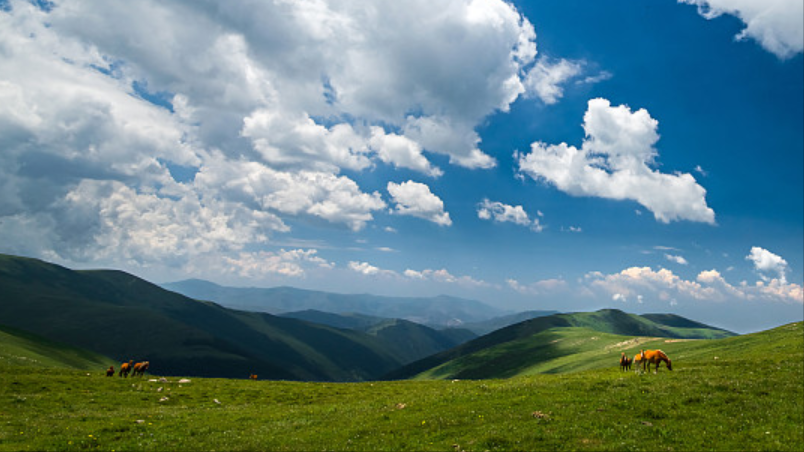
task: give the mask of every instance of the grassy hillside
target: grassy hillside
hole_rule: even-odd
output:
[[[6,326],[0,325],[0,364],[0,368],[7,368],[17,366],[48,368],[58,368],[88,370],[106,369],[111,365],[117,365],[117,363],[102,355],[48,340],[42,337]]]
[[[533,311],[526,311],[497,317],[483,321],[464,324],[460,327],[468,329],[478,335],[484,335],[499,329],[518,323],[529,320],[534,318],[558,314],[558,311],[550,310],[537,310]]]
[[[230,310],[212,303],[200,302],[166,290],[126,273],[117,271],[74,271],[38,260],[0,255],[0,291],[4,294],[0,307],[0,317],[6,325],[38,334],[51,340],[90,350],[120,361],[149,359],[152,371],[156,374],[243,377],[253,373],[279,379],[329,381],[352,381],[368,379],[397,367],[402,361],[384,348],[383,344],[371,335],[262,314]]]
[[[611,335],[626,335],[636,337],[653,337],[703,339],[733,336],[734,333],[700,324],[681,317],[669,314],[640,316],[612,309],[604,309],[597,312],[561,314],[539,317],[501,329],[451,349],[409,364],[386,375],[387,379],[404,379],[416,376],[434,378],[502,378],[528,371],[531,356],[555,357],[579,353],[586,350],[580,345],[567,346],[566,344],[576,344],[577,339],[564,341],[564,334],[572,335],[577,333],[561,333],[566,328],[587,328],[586,332],[578,333],[601,341],[589,345],[594,347],[607,341],[623,341]]]
[[[502,451],[506,450],[677,451],[719,450],[800,451],[804,434],[804,329],[800,322],[765,332],[716,340],[665,342],[675,370],[643,375],[621,371],[611,362],[606,367],[556,375],[528,375],[502,380],[475,380],[402,381],[341,384],[230,380],[193,378],[191,383],[105,378],[100,371],[87,378],[86,372],[27,368],[0,361],[0,450],[319,450],[377,450]]]

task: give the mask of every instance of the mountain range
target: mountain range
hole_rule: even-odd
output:
[[[490,306],[478,301],[446,296],[418,298],[414,297],[390,297],[367,294],[340,294],[287,287],[265,288],[242,288],[221,286],[211,282],[197,279],[191,279],[170,283],[162,284],[162,287],[195,299],[212,301],[226,307],[243,310],[279,314],[297,311],[312,310],[337,314],[360,314],[374,317],[402,319],[438,328],[449,327],[459,327],[466,323],[480,322],[511,313]]]
[[[374,378],[403,364],[451,347],[458,343],[449,336],[422,325],[398,322],[364,332],[327,326],[291,318],[225,308],[215,303],[199,301],[165,289],[127,273],[113,270],[76,271],[35,259],[0,255],[0,324],[37,334],[51,340],[86,349],[120,361],[149,359],[152,372],[166,374],[229,377],[245,377],[253,373],[274,379],[325,381],[356,381]],[[404,331],[405,341],[399,339],[400,331]]]
[[[0,325],[43,337],[47,340],[99,354],[115,361],[149,360],[154,374],[243,378],[258,373],[261,378],[314,381],[352,381],[409,378],[464,358],[454,374],[466,379],[476,375],[500,375],[512,365],[526,365],[530,355],[521,353],[522,347],[538,350],[527,343],[549,329],[582,327],[602,333],[675,338],[717,338],[734,334],[670,314],[634,315],[615,310],[567,314],[524,313],[526,320],[478,337],[466,329],[434,329],[408,320],[374,317],[363,314],[336,314],[308,310],[285,313],[286,317],[229,308],[210,301],[201,301],[166,289],[124,272],[112,270],[73,270],[40,260],[0,254]],[[347,300],[346,296],[281,288],[284,306],[293,305],[289,294],[299,293],[302,299]],[[484,307],[458,299],[447,299],[447,303],[429,310],[456,319],[443,307],[458,303],[481,311]],[[403,299],[374,298],[399,310]],[[423,306],[446,298],[413,299]],[[357,296],[364,304],[373,299],[370,295]],[[496,320],[504,323],[517,320],[511,317]],[[404,311],[416,314],[406,305]]]

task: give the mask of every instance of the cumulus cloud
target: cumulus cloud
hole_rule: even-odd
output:
[[[234,273],[242,277],[253,278],[273,274],[290,277],[302,277],[306,275],[306,267],[310,266],[330,269],[335,265],[316,255],[318,251],[313,249],[306,250],[298,249],[287,251],[283,249],[278,252],[261,251],[252,253],[244,252],[240,253],[234,257],[224,256],[223,260],[227,265],[221,266],[221,271],[228,273]]]
[[[786,275],[788,267],[787,261],[781,257],[763,248],[755,246],[751,248],[750,253],[746,256],[746,260],[753,261],[755,270],[759,272],[762,278],[767,281],[768,280],[767,273],[772,273],[777,275],[779,281],[783,283],[786,282]]]
[[[119,259],[141,263],[160,259],[186,263],[209,252],[240,253],[246,246],[265,244],[273,234],[290,231],[287,218],[310,216],[360,231],[387,207],[378,192],[365,192],[345,171],[362,172],[383,164],[438,178],[444,170],[433,165],[427,155],[444,154],[452,165],[481,169],[496,166],[496,160],[482,150],[477,128],[488,115],[505,110],[526,91],[523,81],[537,54],[533,26],[508,1],[448,0],[435,12],[427,0],[374,2],[370,9],[361,1],[257,2],[231,0],[223,6],[209,2],[106,2],[101,0],[37,2],[8,0],[0,10],[0,124],[0,225],[7,251],[77,260]],[[421,216],[444,226],[451,223],[438,198],[402,184],[396,213]],[[178,167],[187,168],[188,177],[175,176]]]
[[[469,287],[487,287],[491,285],[483,280],[478,280],[466,275],[462,276],[456,276],[452,274],[446,269],[440,269],[436,270],[430,269],[426,269],[419,271],[410,269],[406,269],[404,273],[405,276],[413,280],[422,280],[453,284]]]
[[[412,140],[406,136],[393,133],[386,133],[381,127],[372,127],[372,137],[370,143],[371,147],[376,151],[380,159],[387,163],[391,163],[398,167],[407,168],[421,172],[434,177],[442,176],[443,172],[439,168],[432,166],[428,159],[423,155],[423,147],[417,142]]]
[[[747,0],[677,0],[681,3],[697,5],[699,14],[708,19],[712,19],[724,14],[729,14],[739,18],[746,26],[734,39],[741,40],[749,38],[758,42],[761,46],[781,59],[787,59],[804,50],[804,3],[799,0],[765,0],[761,1]]]
[[[613,107],[608,100],[598,98],[589,101],[583,124],[586,136],[580,149],[565,143],[550,145],[540,142],[533,143],[529,154],[515,154],[520,171],[536,180],[542,180],[573,196],[593,196],[618,200],[633,200],[653,212],[655,218],[661,222],[687,220],[715,224],[715,212],[707,206],[705,198],[706,190],[697,183],[690,173],[665,174],[651,168],[658,154],[653,145],[660,139],[657,132],[658,124],[644,108],[632,113],[630,108],[624,105]]]
[[[427,220],[442,226],[449,226],[453,223],[450,218],[449,213],[444,211],[444,205],[442,200],[431,192],[429,187],[424,184],[412,181],[409,181],[399,184],[388,182],[387,189],[396,204],[395,209],[391,212],[401,215],[408,215]]]
[[[616,273],[607,275],[597,272],[587,274],[583,282],[592,290],[601,290],[611,296],[618,295],[620,299],[642,297],[649,297],[660,302],[683,301],[691,303],[714,302],[720,303],[738,300],[779,302],[786,303],[804,303],[804,292],[801,285],[789,283],[777,278],[767,281],[758,281],[753,285],[743,282],[737,285],[732,285],[724,279],[720,272],[714,269],[700,272],[694,280],[686,280],[667,269],[654,270],[648,267],[631,267]]]
[[[524,85],[527,91],[528,95],[537,97],[548,105],[557,103],[560,98],[563,97],[563,89],[561,85],[570,79],[580,74],[582,70],[582,63],[561,59],[555,62],[545,58],[539,58],[535,65],[530,69],[524,81]],[[598,80],[593,79],[589,79],[589,83],[593,83]]]
[[[532,220],[522,206],[513,206],[494,201],[494,203],[488,199],[484,199],[477,207],[477,212],[478,218],[486,220],[492,220],[495,222],[510,222],[521,226],[525,226],[537,232],[541,232],[543,228],[538,217]]]
[[[348,268],[353,271],[367,276],[373,276],[377,275],[382,276],[398,276],[398,274],[391,270],[386,270],[372,265],[366,262],[350,261],[348,264]]]

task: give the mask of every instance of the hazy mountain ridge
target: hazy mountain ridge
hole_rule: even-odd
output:
[[[340,294],[287,287],[263,288],[242,288],[221,286],[211,282],[197,279],[161,284],[164,288],[180,293],[192,298],[212,301],[231,308],[276,314],[298,311],[313,310],[337,314],[359,314],[376,317],[403,319],[435,327],[458,327],[465,323],[483,321],[506,314],[506,312],[478,301],[442,295],[428,298],[406,297],[391,297],[366,294]]]

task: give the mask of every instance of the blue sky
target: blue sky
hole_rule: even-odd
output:
[[[4,0],[0,10],[0,251],[51,260],[75,268],[117,267],[159,283],[194,277],[236,286],[292,286],[340,292],[430,296],[442,293],[472,298],[506,309],[590,310],[611,306],[631,312],[672,312],[744,333],[803,319],[804,232],[804,13],[801,1],[671,0],[644,2],[452,0],[399,2],[321,1],[140,2],[132,3]]]

